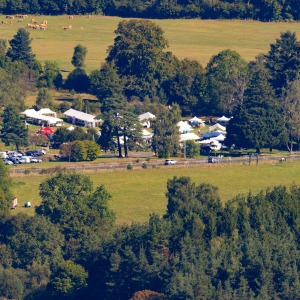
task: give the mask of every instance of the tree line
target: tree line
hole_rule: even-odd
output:
[[[299,20],[300,16],[300,12],[299,5],[297,0],[220,0],[199,0],[186,1],[182,0],[174,1],[159,0],[147,1],[114,0],[90,1],[75,1],[67,0],[63,1],[53,0],[44,1],[34,0],[29,1],[21,0],[17,1],[7,0],[2,0],[0,4],[0,12],[4,14],[39,14],[50,15],[73,14],[97,14],[102,13],[109,15],[127,17],[152,18],[191,18],[214,19],[252,19],[264,21],[288,21]]]
[[[4,164],[0,162],[1,181],[0,258],[0,296],[9,299],[140,299],[248,299],[299,299],[300,295],[299,272],[300,268],[299,251],[299,203],[300,187],[294,184],[289,187],[280,186],[261,191],[257,194],[239,195],[222,205],[217,187],[204,183],[197,185],[188,177],[173,178],[168,180],[166,196],[168,200],[165,216],[150,215],[147,222],[120,226],[116,224],[114,213],[107,207],[111,197],[103,185],[95,188],[88,176],[71,173],[60,173],[43,181],[40,186],[41,204],[35,208],[35,216],[20,214],[11,217],[7,209],[11,198],[9,177]]]

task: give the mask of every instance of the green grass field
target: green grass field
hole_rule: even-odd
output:
[[[281,32],[288,30],[295,31],[299,38],[300,32],[300,23],[273,23],[271,22],[265,23],[254,21],[226,20],[218,20],[182,19],[180,20],[154,20],[164,31],[169,43],[168,51],[172,51],[179,59],[187,58],[194,59],[200,62],[205,66],[213,54],[214,55],[225,49],[232,49],[240,53],[242,57],[249,61],[257,55],[261,53],[266,53],[269,49],[269,45],[275,41],[279,36]],[[112,44],[115,36],[114,32],[118,24],[123,19],[115,17],[92,16],[90,19],[85,16],[75,16],[73,20],[67,19],[67,16],[30,16],[22,22],[18,22],[14,19],[12,24],[4,25],[1,26],[1,38],[9,40],[15,35],[19,27],[26,27],[27,23],[33,18],[40,23],[46,19],[48,22],[48,27],[46,31],[29,29],[32,40],[32,45],[33,51],[37,56],[40,61],[51,60],[57,61],[62,70],[68,72],[73,69],[71,63],[74,47],[80,43],[88,48],[88,53],[86,59],[86,68],[87,72],[99,68],[107,55],[107,47]],[[72,29],[64,31],[61,26],[72,25]],[[4,15],[1,20],[5,20]]]
[[[284,185],[288,186],[292,183],[300,184],[300,161],[294,161],[292,162],[254,165],[249,166],[241,164],[231,164],[209,165],[209,164],[193,167],[168,167],[141,169],[130,171],[118,171],[106,172],[90,175],[93,181],[95,186],[103,184],[113,197],[110,203],[110,207],[117,213],[117,219],[119,224],[130,223],[136,221],[141,222],[146,221],[150,213],[155,212],[161,215],[165,213],[167,201],[165,197],[167,180],[175,176],[190,176],[197,184],[204,183],[210,183],[218,186],[223,203],[239,194],[246,194],[250,191],[256,193],[265,188],[280,185]],[[13,192],[19,199],[20,206],[26,201],[31,201],[33,206],[37,205],[41,202],[38,193],[39,183],[48,177],[39,175],[35,176],[30,174],[22,177],[13,177]],[[31,214],[35,213],[33,208],[28,209],[20,207],[12,213],[25,212]]]

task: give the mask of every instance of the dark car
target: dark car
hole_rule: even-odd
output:
[[[34,150],[30,150],[26,152],[26,155],[29,156],[38,156],[43,155],[38,152],[40,151]]]
[[[15,157],[10,157],[9,160],[14,164],[19,164],[19,158]]]

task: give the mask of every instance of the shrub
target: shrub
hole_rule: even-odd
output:
[[[134,167],[130,164],[127,165],[127,170],[132,170],[133,168]]]
[[[30,169],[26,169],[24,172],[24,174],[30,174]]]
[[[146,163],[144,162],[142,165],[143,170],[144,169],[148,169],[146,168],[148,167]]]

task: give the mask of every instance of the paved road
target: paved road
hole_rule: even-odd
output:
[[[26,172],[35,173],[42,173],[47,174],[56,173],[63,170],[76,171],[83,171],[88,170],[92,171],[105,170],[110,171],[114,169],[127,169],[128,162],[124,163],[120,162],[121,163],[98,163],[77,164],[72,164],[67,166],[59,167],[59,165],[53,168],[46,169],[41,166],[35,166],[31,168],[24,168],[20,165],[10,167],[10,173],[15,174],[25,174]],[[144,161],[149,167],[153,167],[158,166],[163,167],[170,168],[178,166],[184,166],[195,165],[208,164],[207,159],[191,159],[178,161],[175,166],[171,165],[164,165],[164,160],[151,159],[149,162]],[[240,163],[249,164],[249,156],[242,156],[244,157],[233,158],[229,157],[218,160],[220,164]],[[282,156],[260,156],[258,161],[270,161],[279,162]],[[286,161],[291,161],[295,159],[299,159],[300,155],[292,155],[284,157]],[[130,163],[135,168],[141,168],[143,161],[138,162],[140,163]],[[257,163],[256,156],[251,159],[251,164],[253,165]]]

